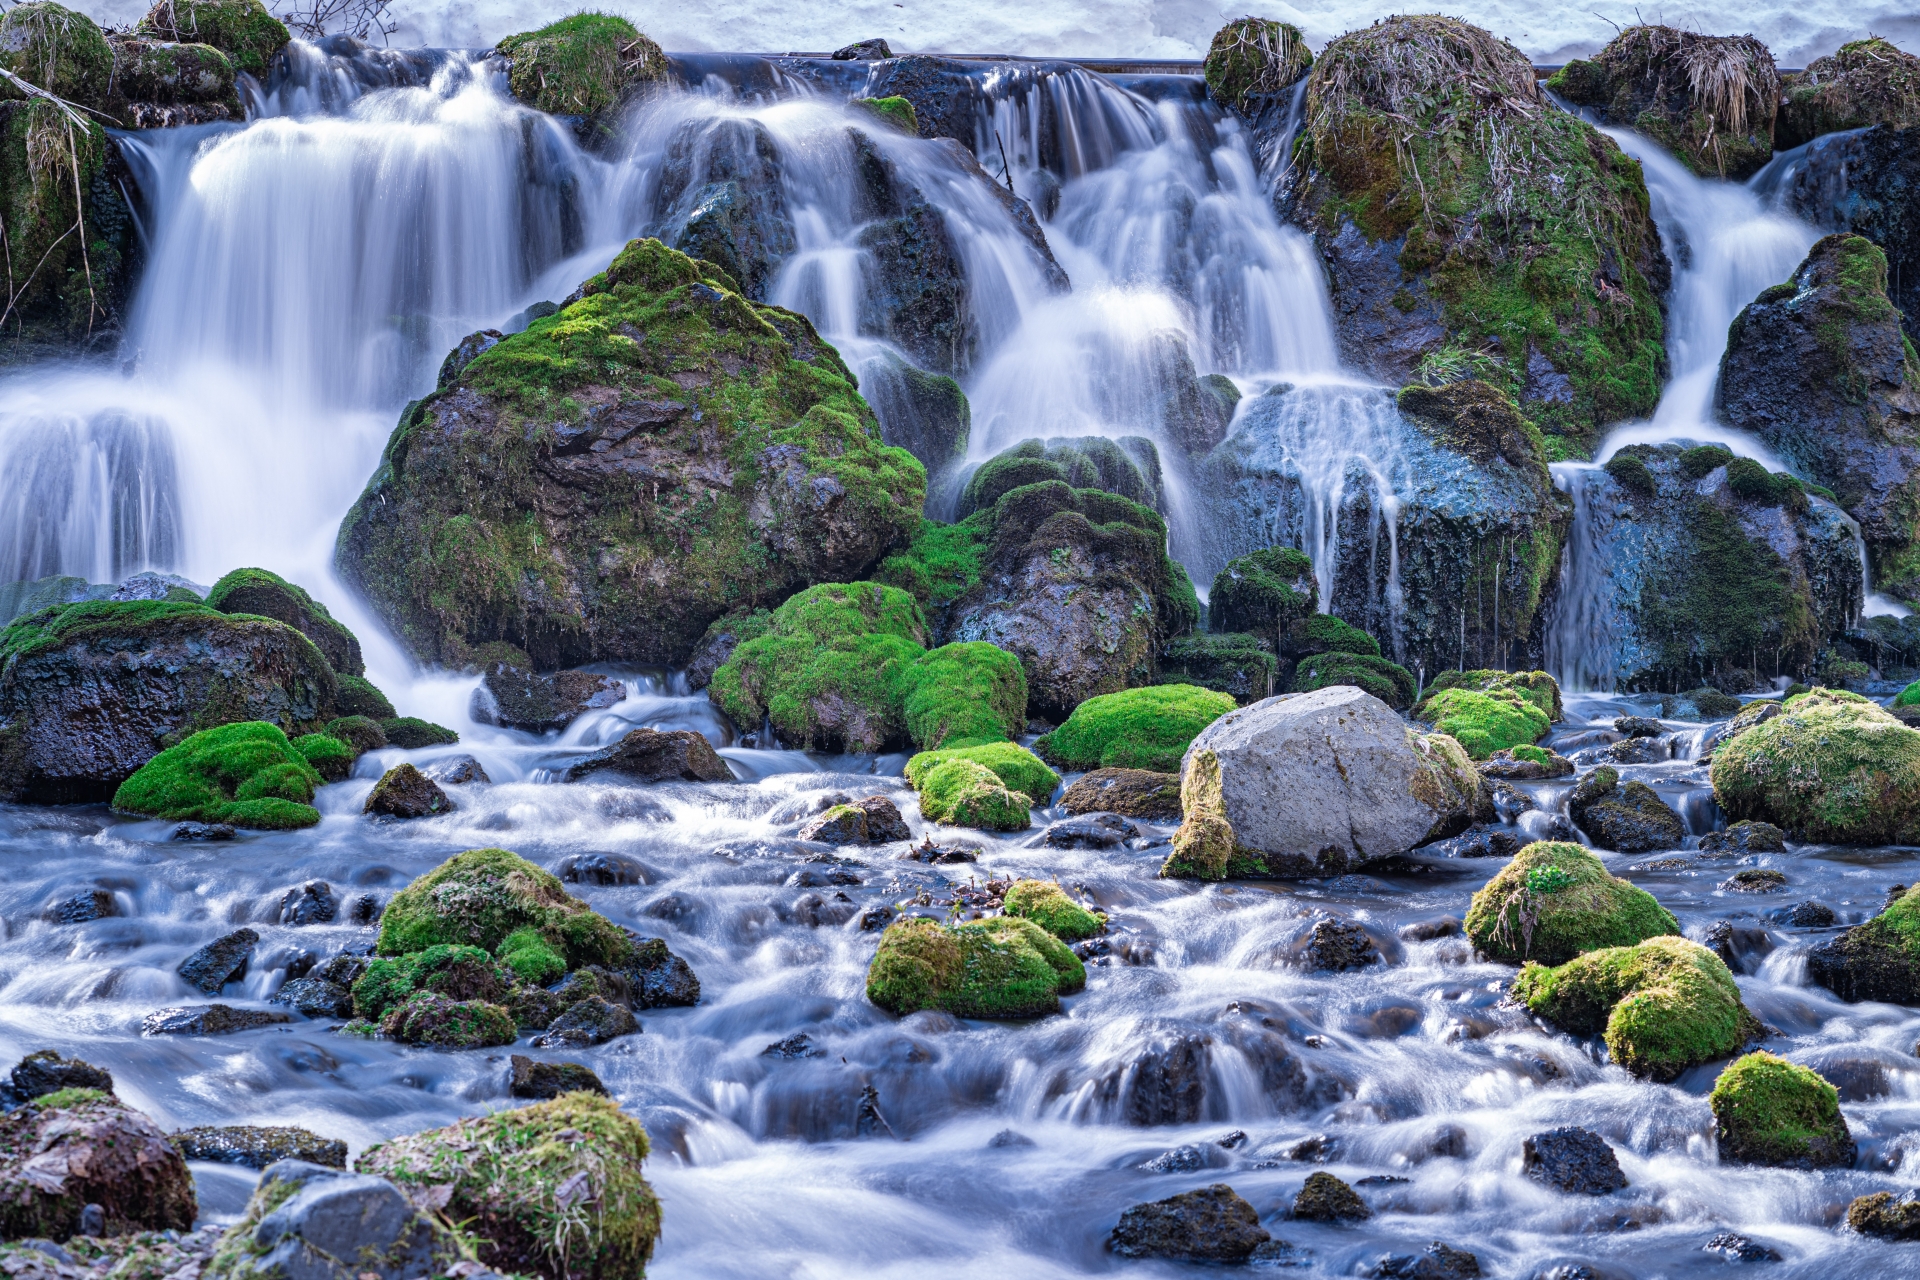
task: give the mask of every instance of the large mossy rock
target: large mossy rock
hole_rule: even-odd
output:
[[[1290,24],[1254,18],[1243,18],[1229,23],[1213,35],[1202,70],[1210,95],[1224,105],[1246,114],[1255,111],[1262,101],[1280,94],[1295,84],[1314,62],[1302,31]]]
[[[1058,1012],[1060,995],[1075,993],[1085,986],[1085,967],[1066,945],[1035,923],[1023,918],[1006,916],[951,926],[920,917],[890,925],[867,972],[867,997],[882,1009],[901,1015],[934,1008],[960,1017],[1025,1019]]]
[[[302,588],[264,569],[244,568],[231,571],[212,586],[205,599],[206,605],[223,613],[264,616],[291,626],[313,641],[338,676],[365,677],[365,667],[357,637]],[[370,714],[359,707],[343,710],[350,714]]]
[[[580,12],[534,31],[511,35],[500,41],[496,52],[507,60],[509,89],[518,100],[535,109],[557,115],[593,116],[612,111],[643,86],[667,80],[667,62],[659,46],[623,18],[601,13]]]
[[[1647,134],[1699,176],[1742,180],[1770,160],[1774,145],[1774,122],[1782,85],[1768,48],[1753,36],[1710,36],[1658,25],[1639,25],[1625,29],[1592,59],[1568,62],[1548,80],[1548,88],[1576,104],[1591,108],[1606,122]]]
[[[522,929],[536,931],[564,961],[569,970],[584,965],[622,966],[634,950],[625,932],[567,893],[558,878],[504,849],[480,849],[464,852],[415,880],[392,899],[382,916],[376,953],[385,956],[405,956],[442,944],[462,944],[493,953]]]
[[[202,729],[246,721],[263,721],[294,735],[318,729],[333,718],[337,680],[322,653],[298,631],[264,617],[230,616],[194,603],[151,601],[91,601],[61,606],[17,619],[0,633],[0,799],[36,803],[102,802],[157,753]]]
[[[154,756],[117,788],[112,799],[115,810],[173,821],[189,821],[268,829],[300,828],[318,824],[320,813],[310,805],[322,777],[312,759],[322,755],[331,766],[342,755],[350,767],[352,748],[322,735],[306,735],[307,750],[298,749],[276,725],[257,721],[231,724],[202,731]],[[321,744],[332,744],[338,751],[320,751]]]
[[[1882,1001],[1906,1005],[1920,1005],[1920,888],[1910,890],[1878,915],[1813,948],[1808,955],[1808,976],[1847,1002]]]
[[[1819,689],[1788,699],[1782,712],[1716,746],[1711,773],[1715,798],[1730,820],[1751,819],[1773,823],[1795,840],[1847,844],[1910,844],[1920,839],[1920,730],[1909,728],[1872,700],[1843,691]]]
[[[1560,965],[1587,951],[1634,946],[1651,938],[1680,933],[1676,919],[1647,892],[1608,873],[1598,858],[1576,844],[1538,841],[1523,848],[1507,866],[1474,895],[1465,922],[1465,931],[1477,948],[1494,959],[1511,963],[1532,960],[1544,965]]]
[[[1838,1090],[1816,1072],[1766,1052],[1754,1052],[1738,1059],[1721,1072],[1709,1097],[1715,1118],[1720,1157],[1723,1161],[1802,1168],[1851,1167],[1858,1151],[1839,1105]]]
[[[340,529],[337,564],[409,646],[423,657],[464,664],[478,645],[505,640],[521,646],[541,669],[604,660],[682,663],[713,621],[738,606],[778,600],[813,582],[850,580],[918,529],[926,472],[909,454],[881,443],[877,424],[837,355],[801,316],[748,302],[731,282],[655,240],[635,240],[560,311],[495,344],[403,414],[373,480]]]
[[[87,1207],[97,1205],[104,1216],[92,1230],[98,1235],[119,1235],[139,1231],[187,1231],[198,1216],[193,1180],[185,1161],[154,1121],[122,1104],[109,1093],[90,1088],[66,1088],[42,1096],[0,1117],[0,1238],[66,1240],[82,1233]]]
[[[1887,297],[1888,263],[1882,250],[1859,235],[1831,235],[1817,242],[1788,282],[1764,290],[1731,325],[1717,393],[1719,412],[1730,425],[1752,432],[1802,473],[1832,490],[1884,562],[1911,546],[1920,512],[1920,360],[1902,333],[1901,316]]]
[[[1455,364],[1490,350],[1506,391],[1542,426],[1580,448],[1606,423],[1647,414],[1657,400],[1665,363],[1660,302],[1670,273],[1652,220],[1641,168],[1595,128],[1544,103],[1527,56],[1482,29],[1438,16],[1398,16],[1330,42],[1309,72],[1305,122],[1288,199],[1294,217],[1313,232],[1329,267],[1338,336],[1347,361],[1394,385],[1405,384],[1423,360]]]
[[[1835,53],[1812,61],[1804,70],[1782,76],[1783,95],[1775,124],[1774,143],[1777,150],[1792,149],[1822,134],[1883,124],[1904,129],[1920,123],[1920,58],[1876,36],[1842,45]]]
[[[292,38],[284,24],[270,13],[260,0],[160,0],[139,23],[134,35],[169,41],[209,45],[225,54],[235,70],[252,75],[264,85],[269,78],[273,61]]]
[[[1680,937],[1658,936],[1637,944],[1591,950],[1553,968],[1529,960],[1516,981],[1513,994],[1531,1011],[1576,1035],[1603,1034],[1612,1060],[1630,1071],[1659,1080],[1671,1080],[1693,1065],[1729,1056],[1761,1032],[1759,1021],[1745,1008],[1732,975],[1719,957],[1703,946]]]
[[[1267,641],[1279,652],[1291,652],[1304,633],[1305,622],[1317,612],[1320,594],[1311,559],[1303,552],[1285,546],[1259,550],[1230,561],[1215,575],[1208,598],[1209,624],[1216,633],[1248,633]]]
[[[0,66],[37,87],[69,101],[92,104],[106,100],[115,69],[114,51],[106,35],[89,17],[50,0],[29,0],[0,14]],[[0,97],[18,98],[24,95],[8,83]]]
[[[1069,769],[1123,768],[1176,772],[1193,739],[1209,725],[1239,705],[1232,696],[1191,685],[1163,684],[1094,697],[1080,704],[1061,726],[1035,742],[1036,753]]]
[[[558,1280],[625,1280],[643,1275],[660,1231],[660,1206],[642,1171],[651,1148],[643,1125],[606,1096],[577,1091],[543,1103],[463,1120],[449,1127],[412,1134],[370,1147],[356,1161],[356,1170],[386,1178],[414,1196],[443,1195],[446,1218],[464,1225],[478,1242],[479,1260],[495,1271]]]
[[[929,802],[927,781],[934,772],[950,761],[963,760],[985,768],[1007,789],[1025,796],[1020,810],[1024,827],[1025,805],[1046,806],[1060,783],[1060,778],[1047,764],[1032,752],[1014,742],[992,742],[920,752],[908,760],[905,771],[909,782],[923,793],[923,809],[931,802],[946,808],[947,801]]]
[[[1379,700],[1349,685],[1309,693],[1282,695],[1224,714],[1194,737],[1183,766],[1182,795],[1185,818],[1161,875],[1207,879],[1342,874],[1350,866],[1398,854],[1426,841],[1453,835],[1492,812],[1485,786],[1459,745],[1443,735],[1419,735]]]
[[[1146,437],[1125,437],[1117,441],[1098,436],[1027,439],[998,453],[973,471],[962,493],[958,509],[960,518],[993,506],[1003,494],[1028,484],[1057,480],[1078,489],[1098,489],[1159,510],[1163,508],[1162,473],[1157,447]]]
[[[1636,781],[1620,782],[1616,768],[1603,766],[1582,777],[1568,797],[1568,815],[1585,831],[1598,848],[1633,853],[1680,848],[1687,833],[1684,823],[1649,785]]]

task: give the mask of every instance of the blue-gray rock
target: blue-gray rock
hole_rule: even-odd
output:
[[[356,1280],[370,1274],[382,1280],[405,1280],[443,1273],[460,1255],[452,1233],[415,1209],[398,1187],[384,1179],[291,1159],[268,1165],[236,1231],[250,1237],[248,1249],[230,1251],[203,1273],[210,1280],[235,1280],[243,1274],[251,1280]]]
[[[179,976],[190,985],[208,995],[217,994],[225,985],[245,978],[253,948],[260,938],[251,928],[242,928],[226,935],[193,953],[178,968]]]
[[[1577,1194],[1604,1195],[1628,1186],[1628,1182],[1611,1147],[1597,1134],[1585,1128],[1565,1127],[1528,1137],[1523,1144],[1523,1174],[1560,1191]]]
[[[240,1009],[218,1003],[204,1006],[182,1006],[156,1011],[143,1020],[142,1033],[146,1035],[177,1034],[200,1035],[229,1034],[292,1021],[288,1014],[270,1010]]]

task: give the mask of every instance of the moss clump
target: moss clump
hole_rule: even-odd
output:
[[[1398,710],[1406,710],[1412,704],[1417,687],[1414,677],[1403,667],[1384,658],[1345,652],[1328,652],[1304,658],[1296,667],[1291,688],[1292,692],[1306,692],[1338,685],[1353,685]]]
[[[57,1109],[74,1107],[84,1103],[115,1100],[112,1094],[105,1090],[83,1087],[67,1087],[41,1095],[31,1100],[32,1105],[45,1109]]]
[[[1855,844],[1908,844],[1920,837],[1920,732],[1906,726],[1878,705],[1858,695],[1821,688],[1789,699],[1783,712],[1748,729],[1715,749],[1712,775],[1715,798],[1731,819],[1754,819],[1773,823],[1797,840]]]
[[[379,722],[362,715],[350,715],[340,717],[328,723],[324,731],[326,735],[347,743],[357,755],[384,748],[388,745],[387,737]]]
[[[1710,1096],[1722,1161],[1808,1168],[1852,1165],[1857,1149],[1840,1109],[1837,1089],[1817,1073],[1766,1052],[1754,1052],[1737,1059],[1720,1074]]]
[[[459,1001],[478,1000],[498,1002],[506,999],[513,985],[514,973],[500,965],[485,949],[470,945],[440,943],[406,955],[375,958],[352,987],[355,1017],[378,1023],[387,1013],[419,991],[430,991]]]
[[[299,828],[318,824],[320,816],[310,803],[322,777],[277,726],[254,720],[205,730],[156,755],[117,788],[112,804],[117,811],[177,821],[197,821],[267,829]]]
[[[1632,946],[1653,937],[1680,933],[1676,919],[1647,892],[1609,874],[1598,858],[1575,843],[1535,842],[1524,849],[1473,897],[1465,922],[1466,935],[1490,958],[1513,963],[1531,959],[1547,965],[1562,964],[1585,952],[1610,947]]]
[[[1515,995],[1534,1013],[1579,1036],[1603,1033],[1613,1061],[1640,1075],[1669,1081],[1693,1065],[1730,1055],[1762,1028],[1742,1003],[1736,983],[1722,961],[1708,949],[1679,937],[1659,936],[1638,944],[1592,950],[1553,968],[1528,961],[1515,983]]]
[[[453,730],[413,717],[400,717],[381,721],[380,727],[389,745],[403,749],[411,750],[440,745],[450,745],[459,742],[458,734]]]
[[[236,70],[248,73],[264,83],[269,77],[273,60],[291,39],[286,26],[271,14],[259,0],[160,0],[136,28],[136,35],[157,39],[210,45],[226,54]]]
[[[1269,696],[1283,687],[1291,676],[1292,662],[1282,663],[1268,647],[1269,642],[1245,632],[1182,637],[1170,642],[1162,657],[1160,678],[1163,683],[1188,684],[1227,693],[1243,706]]]
[[[1303,553],[1288,547],[1277,547],[1232,560],[1215,577],[1209,597],[1209,624],[1214,632],[1246,632],[1270,640],[1280,652],[1290,650],[1289,636],[1318,609],[1318,587],[1310,559]]]
[[[916,659],[902,675],[906,693],[903,704],[905,728],[914,744],[934,750],[949,742],[1010,740],[1025,729],[1027,690],[1023,669],[1015,656],[984,641],[947,644]]]
[[[925,607],[934,608],[949,604],[980,584],[991,531],[991,511],[951,525],[923,519],[907,550],[887,557],[873,576],[876,581],[905,590],[916,597]]]
[[[567,963],[541,932],[531,928],[522,928],[515,931],[502,941],[497,952],[499,960],[510,969],[519,980],[530,985],[544,986],[557,980],[566,973]]]
[[[448,1187],[445,1217],[462,1224],[478,1244],[478,1259],[495,1271],[565,1280],[631,1280],[642,1275],[660,1230],[660,1207],[641,1170],[650,1149],[644,1127],[608,1097],[577,1091],[547,1102],[468,1119],[446,1128],[417,1133],[369,1148],[356,1162],[356,1170],[384,1177],[417,1194]]]
[[[1046,457],[1044,444],[1032,439],[1003,452],[984,463],[974,472],[962,494],[962,510],[967,515],[993,506],[1004,494],[1027,485],[1051,481],[1068,483],[1067,469],[1062,463]]]
[[[342,716],[362,717],[370,721],[384,721],[398,718],[395,708],[382,692],[362,675],[339,675],[336,708]]]
[[[1190,685],[1166,684],[1105,695],[1083,701],[1062,725],[1035,743],[1038,754],[1067,768],[1123,767],[1174,773],[1193,738],[1219,717],[1238,706],[1232,696]]]
[[[1508,689],[1486,693],[1455,687],[1423,700],[1421,718],[1431,723],[1438,732],[1454,737],[1474,760],[1484,760],[1501,750],[1521,747],[1536,741],[1551,727],[1548,717],[1536,705]]]
[[[935,769],[950,760],[966,760],[988,769],[1007,789],[1024,794],[1036,807],[1046,805],[1060,784],[1059,775],[1031,751],[1014,743],[999,742],[963,745],[916,754],[908,762],[905,771],[910,783],[919,789],[924,779]]]
[[[1069,942],[1079,941],[1094,936],[1104,929],[1107,917],[1102,913],[1092,912],[1075,902],[1055,882],[1026,879],[1014,882],[1002,897],[1005,914],[1030,920],[1054,936]]]
[[[1249,111],[1257,98],[1279,94],[1300,79],[1314,61],[1302,33],[1291,24],[1248,17],[1231,22],[1214,34],[1202,70],[1210,93],[1218,101],[1237,110]]]
[[[337,675],[360,677],[365,673],[359,641],[350,630],[332,618],[328,610],[300,587],[264,569],[244,568],[227,573],[210,590],[204,603],[222,613],[264,616],[286,624],[306,635],[320,650]],[[343,713],[372,714],[360,708],[342,708]]]
[[[38,87],[65,99],[91,104],[106,98],[114,67],[113,49],[99,27],[88,17],[49,0],[28,0],[0,15],[0,66]],[[9,84],[0,90],[0,97],[14,97],[18,92]]]
[[[1681,574],[1651,576],[1642,587],[1639,602],[1641,633],[1658,650],[1658,667],[1675,673],[1722,669],[1749,664],[1754,653],[1780,652],[1788,657],[1809,653],[1819,630],[1807,590],[1795,582],[1790,565],[1765,541],[1749,540],[1737,515],[1708,498],[1694,497],[1676,520],[1682,521],[1691,544]]]
[[[479,1000],[460,1001],[432,991],[420,991],[389,1011],[380,1024],[380,1033],[402,1043],[448,1049],[496,1047],[514,1043],[519,1036],[514,1016],[504,1007]]]
[[[1920,681],[1914,681],[1905,686],[1893,700],[1891,706],[1902,707],[1920,705]]]
[[[1886,124],[1897,130],[1920,124],[1920,59],[1875,36],[1843,45],[1834,54],[1814,60],[1804,70],[1782,78],[1783,97],[1775,127],[1775,147],[1781,151],[1796,147],[1823,133]]]
[[[1414,718],[1427,719],[1424,709],[1428,700],[1447,689],[1466,689],[1484,692],[1507,691],[1522,697],[1546,716],[1549,722],[1557,722],[1563,718],[1563,705],[1557,681],[1545,671],[1511,672],[1492,670],[1458,671],[1449,670],[1436,673],[1427,684],[1422,702],[1414,710]]]
[[[1301,638],[1295,649],[1301,653],[1345,653],[1371,657],[1381,657],[1380,645],[1374,638],[1343,620],[1328,614],[1314,614],[1305,619],[1300,629]]]
[[[867,973],[867,996],[877,1006],[899,1015],[931,1008],[970,1018],[1030,1018],[1058,1012],[1060,995],[1078,991],[1086,985],[1083,963],[1059,940],[1030,920],[1006,916],[949,927],[923,918],[906,919],[888,927]]]
[[[467,944],[492,952],[519,929],[536,929],[566,960],[569,968],[587,964],[617,965],[629,956],[632,947],[623,931],[565,892],[560,880],[509,851],[495,848],[464,851],[411,883],[391,900],[382,918],[376,953],[385,956],[406,955],[440,944]]]
[[[327,734],[307,734],[291,740],[290,745],[310,764],[323,780],[330,782],[340,781],[347,777],[359,752],[349,743]]]
[[[1163,878],[1180,879],[1224,880],[1237,850],[1233,828],[1225,813],[1221,767],[1213,749],[1200,749],[1182,772],[1181,797],[1184,820],[1171,841],[1171,850],[1158,874]]]
[[[666,80],[666,60],[658,45],[621,17],[583,11],[535,31],[508,36],[495,47],[509,60],[508,84],[515,98],[535,109],[557,115],[596,115],[619,105],[630,92],[643,85]]]
[[[905,97],[891,96],[882,98],[853,98],[851,104],[910,135],[918,136],[919,126],[912,102]]]
[[[917,783],[923,815],[930,821],[985,830],[1015,831],[1030,827],[1030,797],[1006,786],[989,767],[955,753],[955,757],[944,759],[924,770]]]
[[[1654,496],[1657,490],[1657,482],[1652,472],[1643,459],[1636,454],[1622,452],[1609,459],[1603,468],[1610,477],[1631,493],[1647,499]]]

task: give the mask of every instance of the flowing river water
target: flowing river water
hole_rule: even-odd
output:
[[[701,1004],[646,1014],[643,1033],[561,1056],[588,1063],[650,1130],[665,1226],[651,1274],[662,1277],[1185,1275],[1177,1264],[1121,1262],[1103,1244],[1123,1207],[1224,1180],[1255,1205],[1298,1274],[1351,1275],[1437,1239],[1477,1254],[1486,1275],[1526,1279],[1571,1262],[1597,1277],[1717,1276],[1728,1258],[1703,1246],[1730,1229],[1777,1251],[1779,1276],[1920,1274],[1901,1249],[1833,1229],[1853,1195],[1920,1182],[1920,1013],[1842,1002],[1806,983],[1804,951],[1916,875],[1909,851],[1794,847],[1782,856],[1604,855],[1611,868],[1653,892],[1697,939],[1723,919],[1745,1002],[1773,1031],[1767,1045],[1835,1080],[1861,1153],[1853,1169],[1815,1173],[1719,1165],[1706,1098],[1715,1065],[1656,1086],[1605,1063],[1602,1047],[1538,1025],[1503,1000],[1511,969],[1480,962],[1448,927],[1499,861],[1421,855],[1332,881],[1204,886],[1156,878],[1171,828],[1147,823],[1110,849],[1056,848],[1042,835],[1056,808],[1017,836],[937,831],[975,860],[929,866],[900,846],[838,851],[797,840],[802,821],[828,794],[891,795],[918,836],[927,829],[896,757],[830,759],[732,746],[728,728],[670,671],[624,671],[629,698],[544,740],[471,721],[472,678],[417,671],[329,575],[332,530],[371,470],[400,403],[423,390],[458,337],[565,293],[658,219],[653,193],[672,132],[689,121],[754,119],[779,139],[801,242],[774,295],[806,309],[861,369],[890,358],[884,339],[860,327],[853,215],[834,190],[847,112],[768,73],[756,96],[719,87],[658,102],[631,155],[585,156],[562,127],[510,105],[487,70],[458,55],[376,55],[303,46],[250,124],[136,136],[125,143],[146,195],[150,262],[124,366],[13,374],[0,390],[0,457],[21,486],[0,526],[0,570],[10,579],[67,571],[105,582],[149,565],[203,580],[253,562],[308,583],[362,636],[372,676],[408,712],[458,727],[459,747],[373,754],[319,796],[319,827],[210,845],[170,842],[168,824],[122,820],[99,808],[0,808],[0,1058],[50,1046],[112,1069],[124,1098],[167,1125],[296,1123],[354,1146],[508,1104],[506,1051],[435,1052],[340,1036],[317,1020],[225,1037],[141,1037],[146,1013],[197,999],[173,972],[185,955],[243,923],[262,935],[238,1003],[261,1002],[305,963],[372,942],[369,927],[278,924],[283,895],[310,879],[381,900],[460,849],[502,845],[572,878],[572,889],[616,922],[665,940],[701,977]],[[1043,290],[1000,205],[959,191],[948,213],[974,283],[981,352],[962,378],[974,402],[976,457],[1029,434],[1156,434],[1164,427],[1113,382],[1157,333],[1177,333],[1200,368],[1254,388],[1283,378],[1323,387],[1335,412],[1304,416],[1288,444],[1336,483],[1367,444],[1348,414],[1384,399],[1340,372],[1311,246],[1271,217],[1244,136],[1175,85],[1122,87],[1079,73],[1006,89],[989,111],[1022,192],[1059,184],[1046,229],[1074,292]],[[1110,915],[1110,931],[1062,1015],[1024,1025],[885,1015],[864,999],[864,969],[889,913],[961,911],[986,880],[1054,877]],[[639,724],[708,732],[744,781],[730,785],[557,785],[560,765]],[[1571,1123],[1611,1141],[1631,1185],[1607,1198],[1564,1197],[1520,1176],[1523,1139]],[[359,814],[374,779],[394,761],[472,753],[494,781],[454,788],[455,814],[404,825]],[[1697,725],[1667,721],[1654,762],[1620,767],[1661,791],[1698,837],[1717,825]],[[1657,714],[1648,699],[1575,695],[1551,742],[1591,768],[1621,714]],[[1286,1221],[1285,1206],[1316,1167],[1353,1182],[1375,1213],[1358,1228]],[[1384,960],[1340,975],[1302,967],[1303,937],[1327,913],[1364,925]],[[1522,836],[1542,835],[1565,806],[1565,781],[1515,785],[1504,811]],[[1709,392],[1687,383],[1717,322],[1675,326],[1676,386],[1703,418]],[[1698,262],[1733,248],[1738,224],[1668,206]],[[237,1214],[251,1176],[196,1165],[207,1217]],[[96,887],[114,895],[117,916],[52,924],[47,907]],[[1749,864],[1783,870],[1786,892],[1756,897],[1718,887]],[[930,145],[897,139],[888,155],[931,187],[944,175]],[[1752,289],[1783,278],[1812,235],[1788,226]],[[1745,198],[1689,179],[1671,184],[1648,163],[1663,200]],[[1778,909],[1811,899],[1834,911],[1833,928],[1794,928]],[[811,1057],[765,1052],[804,1032]]]

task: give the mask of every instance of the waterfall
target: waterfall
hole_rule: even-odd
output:
[[[1615,636],[1611,594],[1605,589],[1610,570],[1607,549],[1595,514],[1588,484],[1604,474],[1597,466],[1561,463],[1550,467],[1557,488],[1571,496],[1574,508],[1572,525],[1559,561],[1556,609],[1544,631],[1544,661],[1565,692],[1612,692],[1615,681]]]

